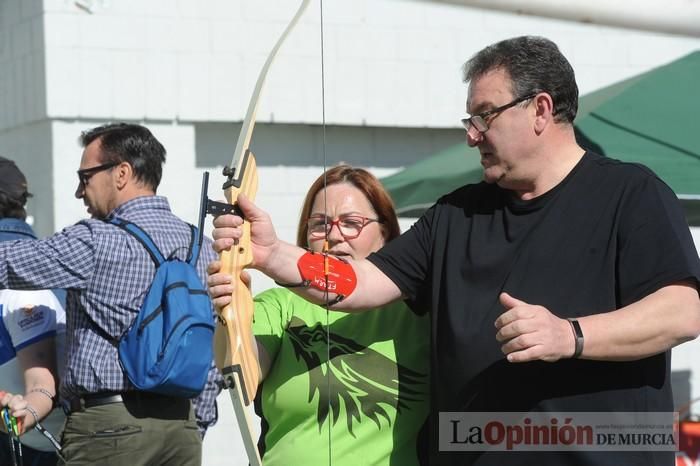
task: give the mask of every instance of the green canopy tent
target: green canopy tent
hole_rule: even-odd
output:
[[[408,217],[416,217],[433,204],[441,196],[465,184],[478,183],[482,178],[482,170],[478,149],[468,147],[465,143],[450,147],[432,156],[418,162],[393,175],[380,179],[394,200],[399,216]]]
[[[642,163],[650,168],[673,189],[684,205],[691,224],[700,225],[700,123],[696,115],[700,110],[700,50],[668,64],[581,97],[576,123],[577,137],[582,145],[619,160]],[[401,216],[415,216],[431,205],[442,195],[462,185],[481,181],[481,172],[478,151],[460,143],[382,180],[393,197]]]

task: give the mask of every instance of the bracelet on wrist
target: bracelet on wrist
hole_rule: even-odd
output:
[[[48,390],[42,387],[36,387],[27,391],[27,394],[34,393],[40,393],[44,395],[50,399],[52,403],[52,407],[54,407],[56,403],[56,399],[54,394],[53,394]]]
[[[571,358],[576,359],[580,357],[582,353],[584,344],[584,336],[580,325],[577,319],[573,318],[567,318],[571,326],[575,341],[575,347],[574,352]]]

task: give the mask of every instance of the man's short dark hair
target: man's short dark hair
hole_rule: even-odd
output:
[[[146,127],[137,124],[119,123],[111,123],[82,132],[79,140],[84,148],[96,140],[99,140],[103,158],[102,163],[119,162],[126,162],[131,165],[136,179],[149,187],[155,192],[160,182],[162,175],[162,166],[165,161],[166,151],[163,146]]]
[[[573,68],[554,42],[542,37],[530,36],[522,36],[505,40],[486,47],[464,64],[463,69],[464,82],[473,81],[494,70],[501,69],[507,72],[511,80],[513,97],[518,98],[529,94],[547,92],[553,99],[553,112],[555,121],[573,123],[578,109],[578,89]]]

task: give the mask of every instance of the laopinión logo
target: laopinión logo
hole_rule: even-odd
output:
[[[578,450],[603,451],[678,451],[678,413],[674,412],[469,412],[440,412],[439,417],[439,446],[441,451],[555,451]]]

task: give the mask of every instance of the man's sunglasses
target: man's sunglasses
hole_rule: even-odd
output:
[[[120,164],[122,162],[111,162],[108,163],[84,169],[78,170],[77,169],[77,173],[79,180],[80,185],[82,188],[86,187],[91,177],[100,172],[106,170],[110,169]]]

